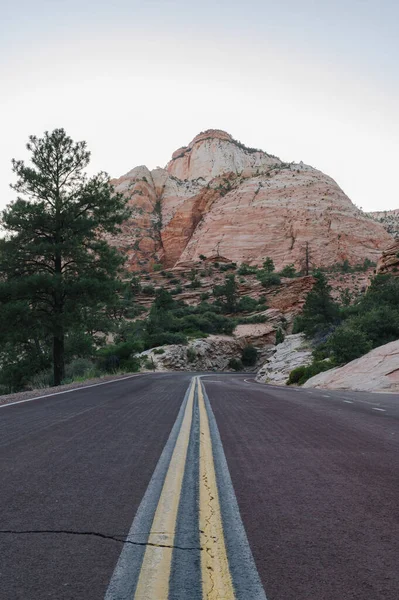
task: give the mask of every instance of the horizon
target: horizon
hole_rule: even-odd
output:
[[[27,158],[25,146],[30,134],[39,135],[62,126],[75,141],[85,140],[92,155],[90,174],[103,169],[116,179],[142,163],[150,169],[166,165],[175,150],[188,144],[201,130],[222,128],[244,144],[281,157],[282,161],[308,164],[333,178],[353,202],[365,212],[398,209],[399,197],[396,186],[396,158],[399,154],[399,125],[396,113],[399,99],[399,76],[397,71],[399,6],[387,0],[379,4],[339,1],[332,5],[305,0],[300,7],[291,0],[282,7],[258,0],[245,4],[221,1],[217,6],[207,0],[200,7],[180,0],[142,3],[117,0],[112,7],[105,3],[59,2],[57,7],[47,0],[40,0],[33,6],[26,0],[20,5],[3,7],[4,18],[0,27],[0,75],[5,85],[0,102],[2,141],[0,152],[0,207],[16,197],[8,185],[12,182],[11,158]]]

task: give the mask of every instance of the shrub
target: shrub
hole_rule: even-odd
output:
[[[165,350],[162,348],[155,348],[153,351],[153,353],[157,355],[161,355],[165,353]]]
[[[205,261],[206,260],[206,256],[202,254],[200,254],[199,257],[201,261]]]
[[[236,325],[237,324],[252,324],[263,323],[267,321],[268,319],[266,315],[261,314],[257,314],[252,316],[235,318]]]
[[[210,294],[207,292],[203,292],[202,294],[201,292],[200,298],[202,302],[203,302],[209,299],[210,298]]]
[[[162,264],[157,263],[159,264],[154,264],[153,266],[153,270],[154,272],[158,272],[162,270]]]
[[[343,326],[336,329],[328,339],[327,346],[330,350],[335,363],[337,364],[341,364],[349,362],[361,356],[371,350],[372,345],[365,334],[361,330],[353,328],[349,326]]]
[[[220,265],[220,271],[222,272],[230,270],[235,270],[237,267],[236,263],[227,263]]]
[[[77,358],[65,366],[65,379],[73,379],[76,377],[80,377],[86,374],[87,372],[96,370],[93,361],[86,358]]]
[[[145,295],[151,296],[155,295],[155,287],[152,285],[147,285],[142,288],[142,293]]]
[[[146,336],[145,341],[145,348],[148,349],[159,346],[166,345],[183,344],[183,345],[187,344],[187,336],[182,333],[176,333],[167,331],[151,334]]]
[[[175,287],[175,288],[171,290],[171,294],[173,295],[177,295],[182,293],[183,289],[181,285],[180,284]]]
[[[288,264],[282,269],[280,273],[282,277],[294,278],[296,275],[296,270],[294,264]]]
[[[146,370],[155,370],[155,364],[150,358],[146,358],[143,365]]]
[[[26,386],[26,388],[32,390],[46,388],[53,386],[54,382],[53,377],[53,373],[52,369],[48,369],[39,372],[32,376]]]
[[[256,364],[258,355],[258,351],[254,346],[249,344],[245,346],[242,350],[241,357],[242,364],[246,366],[253,366]]]
[[[239,268],[238,270],[238,274],[240,275],[244,275],[253,274],[256,270],[256,268],[255,267],[251,267],[246,263],[242,263]]]
[[[239,301],[237,305],[237,310],[240,312],[251,312],[257,309],[258,304],[257,300],[254,299],[248,296],[243,296]]]
[[[258,278],[260,281],[263,287],[269,287],[273,286],[278,285],[281,283],[281,279],[277,273],[267,272],[266,273],[262,273],[258,274]]]
[[[287,385],[297,384],[302,385],[309,379],[314,376],[322,372],[332,368],[335,365],[328,361],[323,361],[319,362],[314,362],[308,366],[302,366],[298,367],[291,371],[287,383]]]
[[[196,360],[197,356],[196,352],[195,352],[194,348],[190,347],[187,350],[187,361],[190,363],[194,362]]]
[[[274,261],[269,257],[266,257],[265,262],[264,260],[263,267],[264,271],[268,273],[272,273],[275,269]]]
[[[231,358],[228,363],[228,367],[236,371],[240,371],[243,369],[243,365],[240,359],[235,358]]]
[[[283,331],[281,328],[278,328],[276,332],[276,345],[277,345],[283,342],[285,338]]]
[[[306,368],[304,365],[296,368],[291,371],[288,378],[287,385],[291,385],[297,383],[299,383],[304,376],[305,374]]]

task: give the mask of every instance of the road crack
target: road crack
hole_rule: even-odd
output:
[[[202,551],[203,547],[193,546],[182,546],[176,545],[160,544],[149,542],[137,542],[129,539],[122,535],[112,535],[99,532],[91,531],[57,530],[0,530],[0,534],[21,535],[32,535],[49,534],[58,535],[60,534],[82,536],[92,536],[118,542],[124,544],[129,544],[137,546],[147,546],[163,548],[167,548],[181,550],[189,550]]]

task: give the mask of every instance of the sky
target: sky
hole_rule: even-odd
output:
[[[332,176],[356,205],[367,211],[399,208],[398,166],[399,154],[399,3],[395,0],[286,0],[282,2],[266,0],[197,0],[112,0],[23,0],[16,2],[0,0],[0,208],[15,198],[9,184],[13,181],[11,158],[28,158],[25,146],[29,136],[62,126],[74,140],[86,140],[92,153],[90,173],[104,170],[116,178],[141,163],[153,168],[166,165],[174,150],[189,143],[198,132],[211,128],[223,129],[250,147],[262,148],[286,161],[305,162]]]

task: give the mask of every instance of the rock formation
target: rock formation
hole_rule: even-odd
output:
[[[368,213],[368,215],[383,226],[387,232],[395,238],[399,238],[399,209],[395,209],[388,211],[376,211]]]
[[[378,261],[376,271],[377,274],[391,274],[395,276],[399,276],[399,239],[387,247]]]
[[[382,226],[356,208],[333,180],[319,171],[302,163],[288,164],[265,152],[244,146],[225,132],[218,130],[209,130],[200,134],[187,146],[176,151],[165,169],[148,170],[145,166],[138,167],[113,182],[117,190],[127,195],[133,216],[124,224],[122,233],[110,240],[125,252],[130,270],[146,270],[159,261],[168,269],[176,265],[197,262],[200,256],[215,257],[222,256],[231,261],[261,264],[268,255],[272,257],[278,269],[292,262],[299,268],[304,268],[306,244],[308,247],[311,266],[328,266],[347,259],[353,264],[368,258],[374,260],[393,239]]]
[[[300,366],[308,366],[312,361],[312,350],[306,342],[303,333],[287,335],[283,342],[274,347],[274,351],[258,372],[256,378],[257,382],[279,385],[285,385],[288,380],[290,372],[294,369]]]
[[[308,380],[303,387],[308,388],[337,389],[344,389],[374,392],[372,391],[399,392],[399,340],[398,340],[374,349],[367,354],[339,368],[335,368],[317,375]]]

